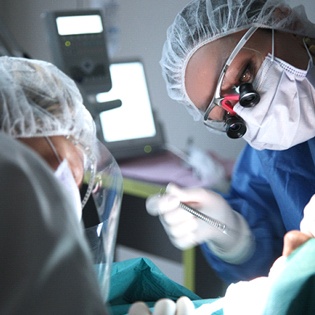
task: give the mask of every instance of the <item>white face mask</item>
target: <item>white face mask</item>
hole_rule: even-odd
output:
[[[260,93],[261,100],[254,108],[244,108],[239,103],[234,106],[234,111],[245,120],[246,124],[247,130],[243,138],[254,148],[260,150],[266,149],[279,150],[284,150],[303,142],[307,141],[315,136],[315,69],[311,57],[307,70],[302,70],[298,69],[278,58],[274,58],[269,54],[265,59],[260,68],[253,83],[254,88]]]
[[[61,164],[58,167],[55,172],[55,176],[62,182],[66,191],[73,203],[75,211],[75,213],[79,220],[80,222],[82,215],[81,198],[79,189],[76,183],[71,170],[68,164],[67,160],[63,160]]]

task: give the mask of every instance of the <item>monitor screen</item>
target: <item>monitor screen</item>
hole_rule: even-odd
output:
[[[56,18],[56,22],[58,34],[62,36],[69,35],[90,34],[94,34],[103,32],[103,27],[101,17],[100,15],[78,15],[76,16],[60,16]]]
[[[139,150],[139,153],[150,153],[154,146],[162,144],[163,140],[152,109],[144,67],[143,63],[138,60],[131,61],[115,62],[110,65],[110,71],[112,83],[112,89],[108,92],[96,95],[97,102],[100,103],[110,101],[116,99],[120,99],[122,103],[121,107],[106,111],[100,113],[100,120],[103,139],[109,149],[126,151]],[[112,152],[114,156],[116,152]]]
[[[136,62],[116,63],[110,65],[110,70],[112,82],[112,89],[107,93],[101,93],[96,96],[97,102],[104,102],[116,99],[120,99],[123,105],[116,109],[103,112],[100,116],[104,138],[106,142],[120,141],[125,140],[141,138],[154,137],[156,132],[146,79],[142,62],[134,61]]]

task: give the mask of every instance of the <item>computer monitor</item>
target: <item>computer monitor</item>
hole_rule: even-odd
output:
[[[144,66],[141,60],[126,60],[124,61],[117,61],[110,64],[110,71],[112,83],[112,89],[106,93],[101,93],[96,96],[98,102],[102,103],[110,101],[114,99],[120,99],[122,104],[120,107],[100,113],[99,118],[99,137],[105,144],[115,157],[118,160],[124,159],[132,157],[153,154],[164,149],[164,135],[160,124],[156,119],[155,114],[152,108]]]
[[[55,11],[45,12],[42,16],[46,23],[47,35],[54,64],[70,76],[76,82],[87,99],[92,99],[96,93],[105,92],[111,90],[111,81],[109,69],[109,63],[104,25],[102,15],[100,10],[92,9],[78,10]]]

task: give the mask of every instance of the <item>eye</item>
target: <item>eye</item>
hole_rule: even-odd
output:
[[[244,83],[252,82],[253,78],[253,75],[252,66],[250,62],[245,68],[245,69],[242,73],[239,78],[239,84]]]
[[[221,95],[225,95],[231,93],[235,93],[235,91],[237,91],[239,86],[243,83],[250,83],[252,82],[254,78],[254,74],[253,65],[251,61],[247,61],[244,65],[244,66],[235,67],[235,68],[230,67],[226,74],[222,84],[221,87]]]

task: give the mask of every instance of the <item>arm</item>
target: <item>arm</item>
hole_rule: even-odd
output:
[[[203,243],[202,248],[208,261],[221,278],[229,283],[241,280],[247,280],[257,276],[266,275],[274,260],[282,254],[283,238],[287,230],[298,229],[302,216],[303,209],[315,191],[315,175],[314,170],[315,138],[307,142],[283,151],[276,151],[266,150],[258,151],[246,146],[236,165],[230,191],[223,200],[213,192],[202,189],[167,189],[165,195],[161,196],[159,201],[155,203],[147,203],[147,209],[150,214],[159,215],[162,223],[173,244],[182,250]],[[241,230],[243,235],[253,235],[255,240],[255,251],[250,253],[252,257],[242,257],[242,261],[235,261],[246,249],[246,243],[242,242],[235,238],[231,238],[230,245],[225,241],[225,237],[221,237],[200,220],[190,214],[183,211],[180,206],[180,200],[205,214],[231,226],[237,232]],[[238,225],[235,213],[237,213],[242,223]],[[227,258],[226,253],[233,256]],[[229,247],[234,242],[234,245]]]
[[[246,220],[255,238],[255,251],[251,258],[245,262],[239,265],[226,263],[215,256],[210,250],[206,244],[201,245],[203,251],[207,260],[212,267],[219,275],[224,280],[229,283],[241,280],[247,280],[257,276],[267,275],[271,266],[275,259],[281,255],[285,230],[280,212],[271,187],[265,174],[264,168],[256,151],[247,145],[242,153],[236,165],[229,194],[224,196],[231,208],[240,213]]]

